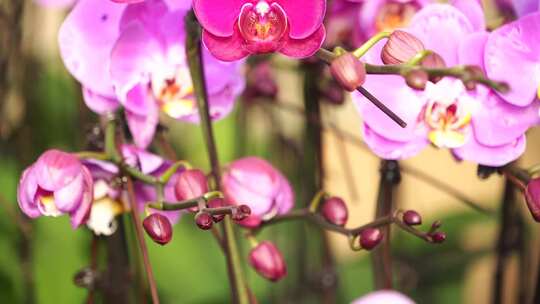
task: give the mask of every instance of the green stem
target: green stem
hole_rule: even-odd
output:
[[[407,65],[414,66],[416,66],[420,64],[429,56],[433,54],[433,51],[429,50],[423,50],[419,52],[408,62],[407,61]]]
[[[389,37],[392,33],[393,32],[385,31],[379,33],[372,37],[359,48],[353,52],[353,55],[358,58],[360,58],[366,54],[373,46],[383,39],[385,39]]]
[[[212,125],[209,113],[209,108],[201,52],[201,30],[192,12],[186,16],[186,28],[188,33],[186,42],[187,56],[189,65],[199,112],[201,124],[212,169],[212,173],[217,187],[219,190],[220,178],[220,167],[214,138]],[[232,294],[233,303],[245,304],[249,304],[249,296],[247,286],[242,272],[241,263],[232,222],[229,216],[223,220],[223,231],[224,245]]]
[[[114,116],[115,115],[111,114],[107,119],[105,134],[105,152],[108,158],[112,160],[116,163],[122,163],[122,158],[117,148],[116,137],[116,121]]]

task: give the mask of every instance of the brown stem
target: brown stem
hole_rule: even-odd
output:
[[[153,303],[155,304],[159,304],[159,298],[156,284],[152,268],[149,257],[148,251],[144,237],[144,234],[142,228],[142,222],[139,216],[139,212],[136,200],[133,183],[131,177],[126,177],[127,183],[126,183],[128,195],[129,205],[130,203],[131,214],[139,247],[142,254],[143,262],[148,281]]]

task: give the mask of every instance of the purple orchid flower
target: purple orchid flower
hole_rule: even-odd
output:
[[[89,169],[94,180],[94,199],[87,225],[96,235],[110,235],[116,231],[116,224],[115,217],[120,214],[130,209],[128,201],[127,193],[120,188],[117,181],[119,170],[115,164],[103,161],[91,159],[85,159],[84,163]],[[158,177],[168,169],[172,164],[170,161],[165,160],[159,156],[151,153],[132,145],[123,145],[121,148],[121,153],[125,163],[132,167],[136,168],[145,174]],[[149,202],[156,202],[157,196],[154,187],[135,180],[134,189],[139,211],[143,212],[145,205]],[[174,186],[182,169],[179,169],[170,179],[164,188],[164,199],[168,202],[176,201],[174,190]],[[178,222],[180,215],[180,211],[170,211],[164,212],[156,210],[151,210],[152,213],[159,213],[167,217],[172,224]]]
[[[51,216],[56,217],[65,214],[69,214],[71,218],[71,224],[74,229],[85,223],[88,217],[93,197],[93,180],[89,170],[81,163],[77,157],[71,154],[57,150],[49,150],[42,154],[36,162],[24,171],[20,180],[18,190],[18,202],[21,209],[28,217],[35,218],[41,216]]]
[[[396,291],[390,290],[381,290],[379,291],[372,292],[364,296],[353,301],[351,304],[390,304],[388,303],[395,304],[415,304],[415,302],[406,296]]]
[[[540,0],[506,0],[508,3],[508,1],[512,2],[513,5],[518,16],[523,16],[527,14],[540,11]]]
[[[247,204],[251,209],[251,215],[245,220],[240,223],[249,227],[257,226],[263,220],[267,220],[278,214],[283,214],[288,212],[294,206],[294,194],[291,186],[286,178],[276,169],[271,164],[264,160],[256,157],[247,157],[235,161],[228,165],[227,169],[224,173],[222,179],[222,186],[225,197],[228,202],[235,205]]]
[[[540,98],[540,11],[523,17],[516,21],[503,26],[494,31],[488,38],[485,48],[485,57],[484,61],[487,75],[491,78],[506,82],[510,85],[511,89],[507,94],[501,94],[501,97],[505,99],[508,103],[518,106],[525,107],[530,105]]]
[[[159,120],[159,113],[163,112],[173,118],[192,123],[198,123],[198,114],[191,80],[185,54],[185,44],[184,18],[188,1],[172,1],[150,0],[140,3],[127,5],[106,1],[80,0],[65,21],[60,30],[59,40],[62,57],[67,68],[82,84],[84,100],[90,109],[99,114],[115,111],[120,105],[124,107],[129,128],[137,145],[142,148],[147,147],[151,142]],[[234,101],[244,88],[244,80],[240,72],[241,62],[227,63],[216,60],[205,49],[203,55],[205,63],[206,82],[208,87],[211,118],[216,120],[224,117],[234,108]]]
[[[414,156],[430,144],[440,148],[449,148],[458,159],[463,159],[490,166],[500,166],[516,159],[525,151],[525,133],[528,128],[538,122],[538,101],[526,107],[519,107],[508,103],[491,90],[481,86],[470,93],[459,80],[446,78],[437,83],[428,83],[425,91],[416,91],[408,87],[401,76],[369,76],[366,80],[365,86],[384,101],[399,115],[407,121],[408,127],[403,129],[397,126],[358,94],[353,95],[354,100],[364,119],[364,139],[375,154],[386,159],[401,159]],[[483,23],[483,16],[477,14],[477,9],[464,13],[453,6],[442,4],[431,4],[423,9],[413,18],[409,27],[404,30],[416,36],[424,43],[425,47],[441,55],[449,66],[460,64],[476,65],[483,68],[484,50],[489,34],[476,26]],[[379,43],[366,57],[367,62],[380,64],[380,53],[383,43]]]

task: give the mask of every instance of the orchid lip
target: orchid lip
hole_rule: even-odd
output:
[[[237,22],[239,31],[242,36],[248,43],[265,44],[271,45],[273,43],[280,41],[286,33],[288,24],[286,14],[282,7],[276,3],[269,4],[265,1],[259,1],[254,5],[251,3],[247,3],[242,6]]]
[[[375,21],[375,28],[379,31],[383,31],[394,30],[406,26],[412,18],[415,13],[421,8],[419,6],[414,0],[409,3],[391,2],[383,5]]]
[[[171,117],[176,119],[193,114],[196,108],[193,93],[194,93],[192,81],[187,67],[179,67],[173,72],[153,73],[151,84],[153,94],[159,105],[164,112]]]

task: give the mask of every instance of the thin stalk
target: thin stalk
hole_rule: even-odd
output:
[[[153,272],[151,265],[147,247],[145,242],[144,235],[142,228],[142,222],[139,216],[139,212],[136,200],[133,183],[131,177],[127,177],[127,183],[126,183],[132,218],[135,229],[135,233],[139,246],[139,248],[142,254],[143,262],[152,298],[152,302],[155,304],[159,304],[159,298],[156,284]]]
[[[111,304],[126,304],[132,302],[132,298],[130,295],[130,288],[132,283],[129,276],[130,270],[130,264],[127,244],[126,233],[123,223],[123,218],[118,216],[118,226],[117,231],[112,235],[105,238],[107,257],[107,268],[104,280],[98,286],[102,288],[103,299],[104,303]]]
[[[395,186],[399,183],[400,177],[399,166],[396,161],[389,161],[383,160],[381,163],[381,175],[378,194],[375,218],[379,218],[393,214],[394,202],[393,194]],[[374,275],[374,285],[375,289],[391,289],[393,284],[391,250],[391,244],[390,225],[380,229],[384,235],[384,239],[380,246],[373,251],[372,258],[372,263]]]
[[[200,39],[201,35],[200,27],[195,18],[194,13],[189,13],[186,17],[186,28],[188,33],[186,42],[187,56],[197,102],[201,125],[212,170],[212,174],[217,188],[219,191],[221,174],[217,150],[214,137],[212,124],[209,113],[209,109],[205,79],[201,51],[201,43]],[[227,263],[233,303],[246,304],[250,302],[249,297],[248,288],[244,279],[232,221],[229,217],[225,217],[222,223],[223,229],[224,251]]]

